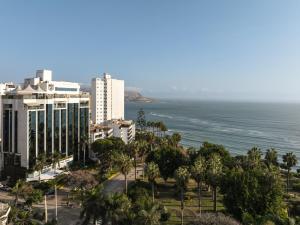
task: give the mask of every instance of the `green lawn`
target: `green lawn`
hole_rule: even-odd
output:
[[[157,189],[155,198],[157,202],[158,201],[168,208],[168,209],[171,214],[171,218],[165,224],[180,224],[180,219],[181,215],[180,206],[181,204],[179,195],[175,187],[175,179],[169,179],[166,183],[162,178],[156,179],[157,185],[156,185]],[[185,193],[185,199],[184,203],[185,207],[184,212],[184,219],[185,223],[193,221],[198,213],[198,205],[197,186],[194,181],[190,180],[187,190]],[[203,186],[202,195],[202,212],[213,212],[213,204],[212,195],[211,191],[205,191]],[[221,211],[225,210],[222,204],[222,196],[218,194],[217,201],[217,210]]]

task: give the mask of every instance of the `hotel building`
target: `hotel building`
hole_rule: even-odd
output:
[[[55,151],[59,151],[64,157],[73,160],[79,160],[83,159],[83,147],[80,141],[89,137],[89,94],[80,91],[80,85],[77,83],[58,81],[52,81],[52,71],[46,70],[38,70],[34,78],[25,79],[23,87],[19,87],[3,95],[1,104],[2,112],[2,134],[1,167],[2,175],[7,176],[22,176],[26,170],[33,171],[37,159],[39,155],[44,153],[49,157]]]
[[[104,73],[102,78],[93,78],[91,84],[91,99],[92,97],[91,106],[91,113],[92,121],[96,124],[101,124],[106,121],[109,121],[115,119],[119,119],[124,120],[124,80],[111,79],[111,75]]]

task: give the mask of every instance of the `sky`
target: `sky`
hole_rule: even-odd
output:
[[[19,83],[26,77],[32,76],[37,69],[52,69],[54,80],[63,80],[89,84],[92,77],[99,76],[104,72],[110,73],[113,77],[125,80],[126,88],[139,90],[145,95],[154,97],[171,98],[270,101],[300,101],[300,0],[253,0],[249,1],[235,0],[113,0],[106,1],[96,0],[83,1],[73,0],[8,0],[4,1],[0,0],[0,82],[12,81]]]

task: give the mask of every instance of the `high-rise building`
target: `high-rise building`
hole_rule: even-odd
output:
[[[100,124],[106,121],[117,119],[124,119],[124,80],[111,79],[111,75],[104,73],[102,78],[92,78],[91,89],[92,98],[91,105],[91,111],[92,121],[96,124]]]
[[[1,170],[8,176],[17,175],[12,173],[16,171],[20,173],[20,168],[33,171],[37,159],[40,154],[45,154],[50,157],[55,151],[59,151],[62,155],[72,160],[79,160],[83,159],[83,154],[82,150],[84,146],[81,146],[81,140],[89,136],[89,94],[80,91],[80,85],[77,83],[58,81],[52,81],[52,72],[48,70],[38,70],[34,78],[25,79],[23,87],[16,88],[2,96],[2,122],[3,120],[2,135]]]

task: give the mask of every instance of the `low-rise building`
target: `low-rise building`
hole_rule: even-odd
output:
[[[91,142],[95,142],[96,140],[108,138],[113,136],[113,128],[110,126],[106,125],[94,124],[95,125],[91,125],[90,132]]]
[[[113,136],[121,138],[124,142],[126,144],[127,144],[131,142],[135,139],[135,123],[131,120],[112,120],[107,123],[111,126],[112,126],[113,130]]]

